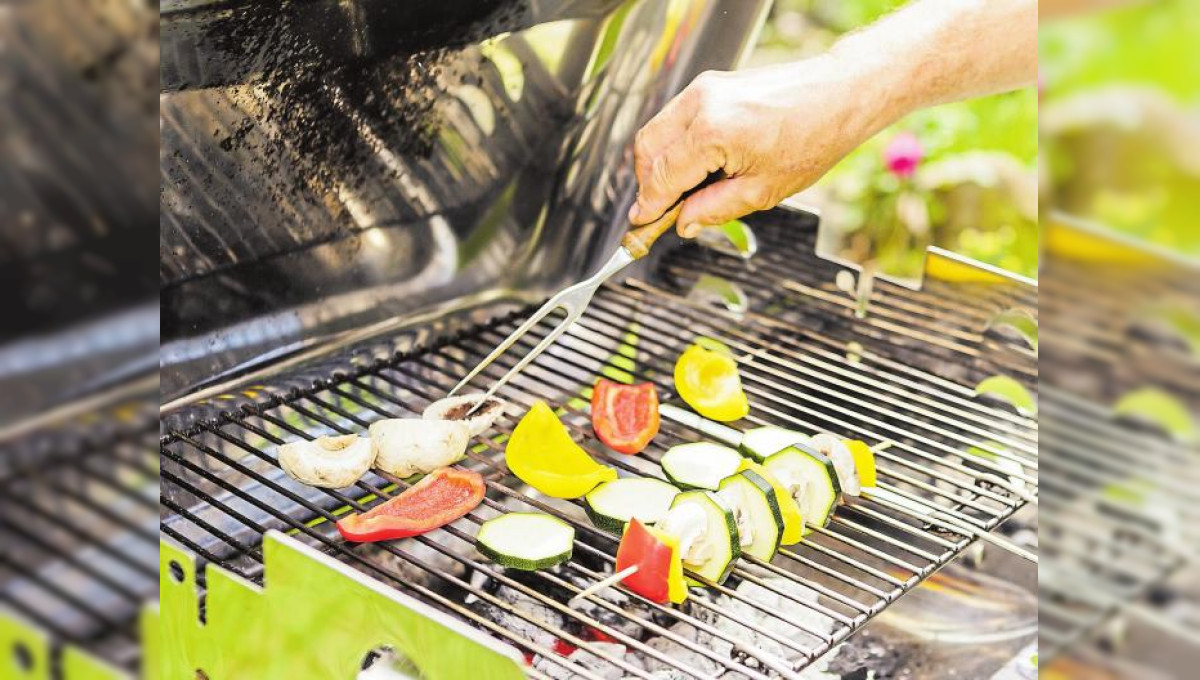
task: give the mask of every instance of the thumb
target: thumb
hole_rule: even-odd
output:
[[[683,238],[695,238],[704,227],[718,225],[744,216],[755,211],[771,207],[769,199],[770,191],[756,179],[745,177],[734,177],[717,182],[695,193],[684,202],[677,221],[677,231]]]

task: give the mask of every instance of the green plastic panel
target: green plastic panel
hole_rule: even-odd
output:
[[[207,567],[206,622],[200,622],[194,561],[188,552],[167,541],[161,542],[160,633],[156,655],[161,655],[159,668],[163,679],[258,680],[295,680],[299,678],[354,680],[367,653],[387,645],[409,660],[426,680],[503,680],[524,678],[520,654],[439,611],[420,603],[281,533],[273,531],[264,536],[264,587],[260,587],[216,566]]]
[[[57,680],[51,673],[51,662],[54,646],[50,638],[38,629],[4,613],[0,613],[0,680]],[[71,647],[64,646],[61,650],[59,663],[61,667],[63,680],[130,680],[128,675],[121,672],[85,653]]]

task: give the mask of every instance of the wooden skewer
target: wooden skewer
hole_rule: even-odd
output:
[[[612,586],[629,576],[636,574],[639,568],[638,565],[632,565],[601,580],[581,591],[568,602],[569,606],[574,606],[586,598],[602,590]]]

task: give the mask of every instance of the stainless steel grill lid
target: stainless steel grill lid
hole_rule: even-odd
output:
[[[764,0],[712,2],[588,2],[316,0],[309,2],[166,3],[162,15],[161,281],[163,286],[163,390],[177,397],[218,375],[262,363],[265,355],[354,328],[449,305],[468,306],[474,298],[525,294],[527,301],[580,276],[608,256],[623,227],[617,207],[633,187],[628,150],[633,131],[694,75],[705,68],[729,68],[750,45],[768,4]]]

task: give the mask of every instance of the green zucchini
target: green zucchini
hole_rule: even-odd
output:
[[[669,509],[679,489],[666,482],[651,478],[622,478],[603,483],[585,496],[585,510],[595,526],[603,530],[621,533],[626,523],[635,518],[646,524],[652,524],[660,520]]]
[[[730,475],[736,473],[742,459],[741,455],[735,450],[729,447],[709,442],[697,442],[673,446],[663,455],[660,463],[664,472],[673,483],[683,489],[717,490],[721,480]]]
[[[658,524],[658,528],[679,537],[684,568],[713,582],[722,583],[728,576],[741,553],[740,543],[734,513],[718,495],[710,491],[688,491],[676,496],[671,509]],[[695,554],[701,555],[701,559],[688,559]]]
[[[574,528],[565,522],[547,514],[514,512],[505,514],[482,523],[476,538],[476,547],[478,551],[501,566],[523,570],[537,570],[561,564],[570,558],[573,550]]]
[[[805,445],[801,444],[789,447],[767,458],[763,465],[797,501],[806,527],[823,527],[827,525],[839,500],[841,492],[834,466],[830,459]]]
[[[765,426],[745,431],[738,448],[744,455],[761,464],[769,456],[797,443],[805,443],[809,442],[809,437],[799,432],[775,426]]]
[[[784,521],[776,491],[766,479],[752,470],[746,470],[722,480],[718,494],[733,509],[738,526],[740,541],[743,552],[768,562],[774,558],[780,545],[784,529]]]

